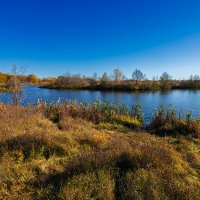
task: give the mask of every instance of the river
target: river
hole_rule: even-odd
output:
[[[109,101],[115,104],[123,102],[122,103],[126,104],[130,108],[135,104],[141,104],[142,108],[145,118],[145,122],[147,122],[151,119],[152,115],[156,108],[160,105],[168,105],[172,104],[176,109],[185,113],[192,110],[193,112],[193,116],[200,116],[200,90],[174,90],[162,92],[161,91],[155,92],[130,92],[108,91],[98,91],[76,90],[64,90],[44,89],[37,86],[24,86],[23,95],[23,100],[22,105],[29,105],[36,104],[38,99],[42,99],[48,102],[52,101],[55,102],[59,99],[63,100],[75,100],[79,102],[92,102],[99,98],[102,101]],[[0,93],[0,102],[8,104],[10,103],[10,93]]]

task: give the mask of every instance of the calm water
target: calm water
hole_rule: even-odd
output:
[[[103,101],[108,100],[114,103],[118,103],[122,102],[131,108],[134,104],[138,103],[142,105],[143,110],[145,117],[145,122],[148,123],[148,120],[151,118],[152,114],[155,110],[155,108],[162,104],[167,105],[172,104],[179,110],[186,112],[193,109],[193,116],[200,116],[200,91],[184,90],[176,90],[165,92],[154,92],[156,93],[150,92],[137,93],[127,92],[106,92],[96,91],[74,90],[76,91],[70,90],[62,90],[42,89],[36,86],[24,86],[24,98],[23,105],[36,104],[37,100],[42,98],[44,100],[48,102],[52,101],[56,101],[60,98],[62,100],[76,100],[80,102],[93,102],[98,98]],[[0,102],[6,103],[10,103],[10,93],[0,93]]]

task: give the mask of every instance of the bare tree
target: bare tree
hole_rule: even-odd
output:
[[[172,75],[171,77],[167,72],[165,72],[161,75],[160,80],[164,81],[168,81],[172,79]]]
[[[146,75],[141,72],[141,71],[137,69],[133,72],[132,77],[132,79],[136,81],[136,85],[138,85],[138,81],[141,81],[145,79]]]
[[[110,79],[106,72],[104,73],[103,74],[100,80],[100,84],[103,86],[105,86],[109,85]]]
[[[189,87],[195,89],[196,89],[200,88],[200,76],[198,75],[191,75],[189,81]]]
[[[123,79],[123,75],[122,71],[118,68],[114,70],[114,80],[117,82]]]
[[[11,92],[11,98],[12,104],[17,105],[19,105],[21,103],[22,99],[22,84],[20,78],[20,74],[21,76],[24,72],[24,68],[22,67],[18,67],[15,65],[13,65],[12,70],[12,75],[8,82],[8,85]]]
[[[98,75],[95,71],[95,73],[93,73],[93,78],[94,80],[98,80]]]
[[[198,75],[194,75],[193,78],[194,81],[199,81],[200,80],[200,76]]]
[[[164,89],[170,89],[171,87],[171,83],[170,83],[172,79],[172,75],[171,77],[167,72],[165,72],[161,75],[160,79],[161,83],[161,88]]]

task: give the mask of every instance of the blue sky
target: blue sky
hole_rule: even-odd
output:
[[[187,78],[191,74],[200,74],[200,0],[107,0],[18,0],[0,0],[0,71],[6,72],[10,72],[12,64],[22,65],[26,66],[26,73],[34,73],[41,77],[56,76],[69,72],[91,75],[96,71],[100,76],[104,71],[111,73],[117,67],[121,69],[127,77],[130,77],[132,72],[137,68],[141,69],[150,78],[154,75],[159,75],[166,70],[169,73],[175,78]]]

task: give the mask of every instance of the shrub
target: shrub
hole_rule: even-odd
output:
[[[171,106],[160,106],[155,112],[153,118],[150,123],[148,127],[148,129],[156,133],[156,134],[164,136],[165,135],[182,135],[189,136],[191,135],[195,137],[200,137],[200,124],[199,120],[197,120],[191,119],[191,112],[187,112],[186,117],[181,116],[180,114],[178,115],[175,109]]]

